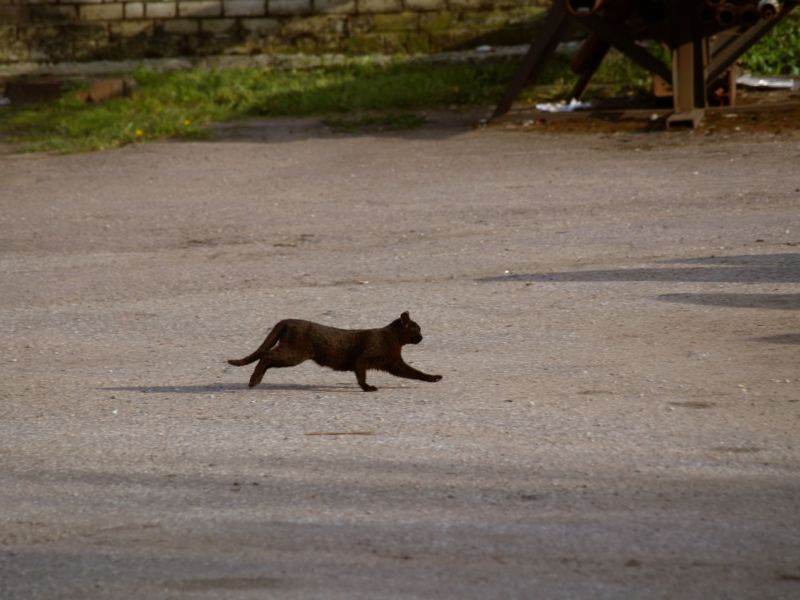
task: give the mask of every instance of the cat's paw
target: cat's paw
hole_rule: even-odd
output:
[[[431,375],[429,381],[432,382],[437,382],[441,380],[442,380],[442,375]]]
[[[369,385],[365,385],[363,386],[362,387],[363,391],[368,392],[374,392],[378,390],[378,388],[374,386]]]

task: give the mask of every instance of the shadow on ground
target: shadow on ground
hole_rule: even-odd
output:
[[[177,386],[133,386],[105,387],[100,389],[107,391],[122,391],[139,392],[147,394],[166,394],[170,393],[185,394],[232,393],[250,389],[246,383],[232,383],[228,384],[216,384]],[[297,390],[327,392],[352,392],[361,391],[357,386],[340,384],[336,385],[279,384],[262,383],[255,388],[267,391],[286,391]]]
[[[211,124],[208,128],[210,140],[216,142],[248,142],[252,143],[267,142],[271,143],[313,139],[337,138],[363,135],[411,139],[437,139],[455,136],[474,129],[490,113],[487,107],[463,107],[457,110],[369,111],[344,117],[340,115],[307,117],[247,117],[243,119]],[[381,122],[390,121],[397,115],[410,115],[419,119],[419,124],[405,128],[384,127]],[[339,126],[339,121],[345,125]]]
[[[800,333],[792,333],[788,334],[784,334],[772,336],[768,336],[753,338],[756,341],[767,343],[793,345],[800,345]]]
[[[708,266],[664,267],[568,271],[544,273],[513,274],[485,277],[477,280],[482,283],[519,282],[698,282],[723,283],[800,283],[800,254],[794,253],[785,254],[747,255],[720,257],[710,257],[664,261],[665,264],[682,263],[689,265],[710,265]],[[798,294],[781,294],[784,303],[790,308],[797,308]]]
[[[751,308],[793,310],[800,310],[800,294],[745,294],[723,293],[710,293],[706,294],[666,294],[658,296],[658,300],[670,302],[714,306],[722,306],[738,308]]]

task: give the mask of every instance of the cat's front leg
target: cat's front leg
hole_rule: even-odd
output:
[[[405,378],[414,379],[430,382],[437,382],[442,379],[442,375],[433,375],[422,372],[410,366],[401,359],[400,359],[389,365],[387,369],[388,372],[396,376]]]

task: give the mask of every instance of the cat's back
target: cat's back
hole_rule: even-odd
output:
[[[348,337],[362,330],[354,330],[335,327],[330,326],[311,321],[300,319],[285,319],[277,323],[290,331],[301,334],[321,336],[325,337],[329,336],[336,337]]]

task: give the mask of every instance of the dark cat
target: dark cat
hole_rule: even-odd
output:
[[[250,379],[249,388],[259,384],[268,368],[293,366],[310,359],[322,366],[326,366],[339,371],[354,371],[360,387],[367,393],[378,389],[366,383],[366,370],[371,369],[387,371],[395,376],[432,382],[442,380],[442,375],[430,375],[417,370],[404,362],[401,355],[401,347],[406,344],[418,344],[422,339],[419,325],[410,319],[408,312],[404,312],[400,317],[385,327],[376,329],[350,330],[335,328],[303,320],[288,319],[278,322],[258,349],[247,357],[237,360],[227,360],[230,365],[243,366],[259,360]]]

